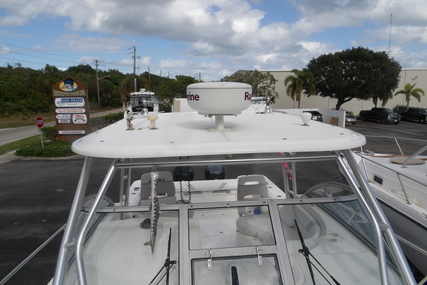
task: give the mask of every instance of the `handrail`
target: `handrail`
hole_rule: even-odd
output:
[[[425,151],[426,149],[427,151],[427,145],[425,146],[416,152],[414,153],[405,160],[402,166],[402,168],[406,168],[406,163],[407,165],[408,160]]]
[[[379,165],[384,168],[388,170],[396,173],[400,175],[401,176],[405,177],[407,179],[412,180],[412,181],[417,183],[423,186],[427,187],[427,184],[425,184],[410,177],[404,174],[400,173],[399,173],[395,170],[392,169],[377,162],[372,160],[365,156],[357,152],[353,152],[354,154],[359,155],[362,159],[367,160],[375,164]],[[366,170],[365,171],[366,173]]]
[[[405,257],[398,244],[392,228],[388,226],[388,222],[377,200],[374,196],[367,182],[364,178],[355,159],[350,150],[342,151],[347,159],[347,163],[352,171],[352,175],[341,157],[337,159],[348,181],[352,183],[353,187],[356,185],[355,189],[355,193],[360,195],[361,205],[364,206],[369,205],[366,212],[368,218],[372,219],[374,231],[376,238],[378,255],[378,259],[382,284],[388,284],[388,279],[386,267],[385,244],[381,237],[383,236],[391,246],[390,245],[391,254],[396,260],[397,266],[403,274],[402,277],[404,284],[416,284],[413,275],[405,261]],[[361,188],[357,187],[358,184]]]
[[[386,139],[390,139],[394,140],[395,143],[398,148],[401,155],[405,155],[404,154],[400,145],[398,141],[399,140],[418,142],[424,142],[426,145],[426,146],[422,148],[424,152],[426,150],[423,148],[427,147],[427,141],[427,140],[423,139],[401,138],[403,137],[382,136],[370,135],[365,135],[366,138],[377,138]],[[363,150],[363,147],[360,148]],[[421,151],[422,153],[421,148],[419,151]]]
[[[24,266],[38,253],[48,244],[62,231],[64,230],[67,224],[65,224],[60,228],[50,237],[42,244],[35,250],[17,266],[4,278],[0,281],[0,285],[4,284],[11,278]]]

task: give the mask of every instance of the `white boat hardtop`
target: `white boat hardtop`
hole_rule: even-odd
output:
[[[142,158],[229,154],[254,153],[281,153],[284,149],[288,152],[335,151],[359,147],[365,144],[365,137],[348,129],[312,121],[305,127],[299,117],[276,112],[269,114],[259,114],[248,111],[236,116],[225,116],[224,121],[225,130],[221,132],[215,131],[215,118],[200,115],[196,112],[178,113],[160,113],[156,122],[157,129],[151,130],[149,118],[137,118],[132,121],[135,130],[127,131],[125,120],[116,123],[80,139],[73,144],[72,150],[76,153],[86,156],[108,158]]]

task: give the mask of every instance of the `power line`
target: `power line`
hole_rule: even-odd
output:
[[[82,64],[83,54],[81,58],[66,56],[44,51],[37,50],[29,48],[19,46],[3,42],[0,41],[0,44],[16,48],[18,50],[27,50],[36,53],[51,55],[57,57],[69,59],[74,59],[77,61],[70,61],[66,60],[40,56],[35,55],[27,54],[23,52],[12,50],[6,52],[6,51],[2,54],[0,50],[1,58],[7,60],[12,61],[15,63],[27,63],[39,65],[44,66],[50,62],[55,62],[55,64],[49,64],[52,65],[57,65],[58,62],[65,63],[72,65]],[[47,62],[41,63],[28,60],[24,60],[6,57],[8,54],[12,54],[29,57],[43,59],[47,60]],[[107,66],[111,66],[116,68],[120,68],[124,66],[111,61],[101,61]],[[134,56],[133,54],[134,61],[134,73],[136,77],[136,58],[140,58],[135,56],[136,50],[134,46]]]
[[[2,42],[0,42],[0,44],[1,44],[14,47],[17,48],[27,50],[34,52],[48,54],[55,56],[62,57],[66,57],[74,59],[80,59],[78,58],[72,57],[61,55],[56,54],[48,52],[37,50],[29,48],[27,48],[15,45]]]
[[[20,63],[23,62],[28,63],[35,64],[39,65],[44,66],[47,64],[45,63],[34,62],[30,61],[20,60],[10,58],[2,57],[0,55],[0,58],[13,61],[16,63]]]
[[[69,61],[57,59],[48,58],[39,56],[30,55],[18,52],[13,51],[9,51],[9,53],[22,55],[24,56],[28,56],[36,58],[51,60],[52,60],[68,63],[75,63],[75,61]]]

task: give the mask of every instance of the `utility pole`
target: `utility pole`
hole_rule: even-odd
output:
[[[136,47],[134,46],[128,49],[133,49],[133,54],[132,57],[134,60],[134,64],[133,68],[134,72],[134,89],[135,93],[137,91],[137,87],[136,72],[136,58],[140,59],[140,56],[137,57],[136,54]],[[132,52],[130,53],[128,54],[132,54]]]
[[[99,60],[95,59],[96,71],[96,75],[97,91],[98,106],[98,110],[100,110],[100,101],[99,86],[98,71],[98,61]]]
[[[389,39],[388,54],[390,53],[391,45],[391,41],[392,25],[393,17],[391,13],[390,20],[390,24]]]

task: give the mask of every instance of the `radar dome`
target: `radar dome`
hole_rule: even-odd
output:
[[[197,83],[187,86],[187,97],[188,105],[194,110],[203,115],[237,115],[250,106],[252,94],[252,88],[249,84],[233,82],[209,82],[207,83]]]

